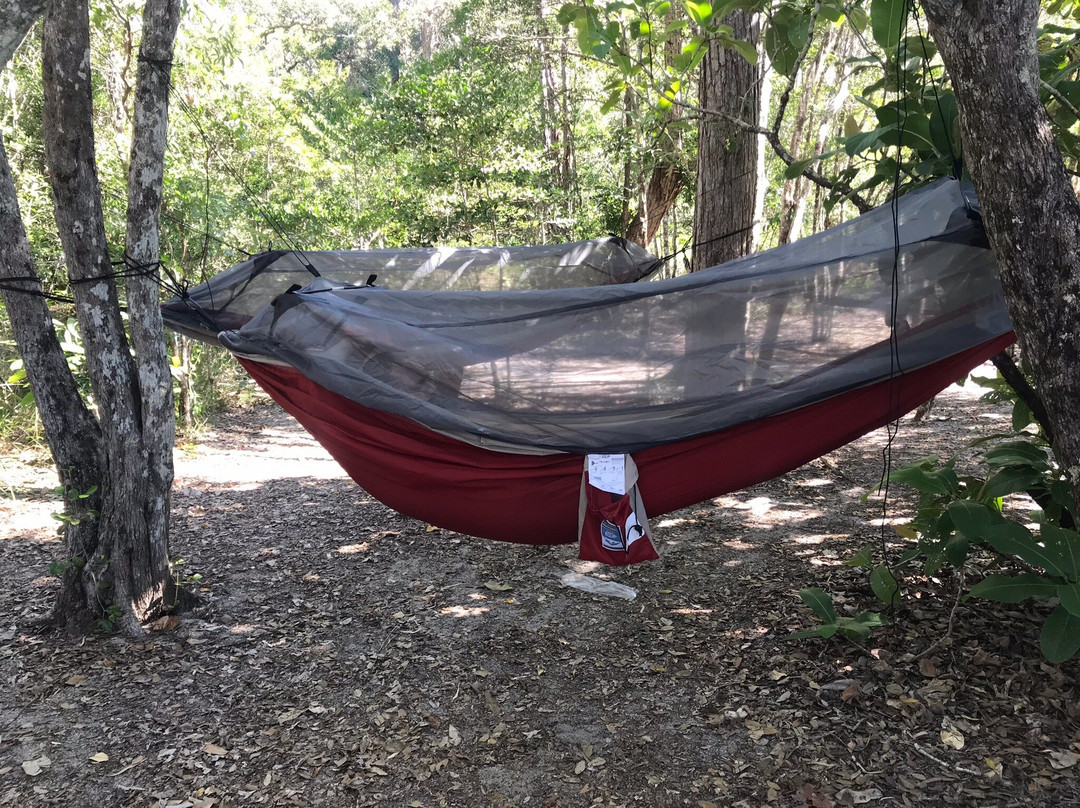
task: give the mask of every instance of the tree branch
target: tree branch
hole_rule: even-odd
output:
[[[1012,387],[1019,397],[1029,408],[1042,429],[1049,444],[1054,445],[1055,433],[1050,424],[1048,412],[1042,399],[1012,358],[1007,352],[1003,351],[992,358],[993,363],[1007,383]]]

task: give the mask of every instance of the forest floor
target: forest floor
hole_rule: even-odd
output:
[[[389,511],[351,483],[313,441],[275,407],[264,404],[226,417],[177,455],[173,549],[204,605],[158,625],[140,642],[102,634],[74,641],[35,630],[34,621],[47,613],[55,585],[46,568],[60,550],[50,512],[54,476],[29,453],[0,459],[5,489],[0,500],[0,806],[224,808],[230,806],[687,806],[698,808],[809,806],[1060,806],[1080,804],[1080,664],[1046,665],[1038,657],[1038,631],[1046,608],[957,601],[957,579],[907,577],[903,602],[865,643],[790,639],[789,634],[814,622],[796,595],[801,587],[822,586],[846,613],[876,608],[864,571],[842,565],[856,550],[879,541],[880,500],[860,501],[881,474],[881,431],[766,484],[653,520],[663,559],[637,568],[605,569],[578,562],[574,546],[543,549],[482,541],[436,529]],[[893,458],[896,465],[930,453],[949,454],[971,437],[997,430],[1006,414],[956,386],[941,397],[926,424],[903,421]],[[559,584],[570,569],[616,581],[638,590],[633,601],[588,594]],[[891,504],[890,518],[902,519],[910,501]],[[890,532],[893,557],[901,540]]]

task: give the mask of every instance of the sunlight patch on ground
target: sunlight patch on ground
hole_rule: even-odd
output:
[[[832,485],[834,484],[832,480],[823,478],[812,478],[814,479],[796,481],[795,485],[799,487],[820,487]]]
[[[212,483],[227,484],[232,488],[245,491],[252,485],[278,479],[294,477],[307,477],[319,479],[337,479],[345,476],[344,471],[315,441],[298,431],[294,433],[269,428],[253,439],[251,444],[242,448],[216,449],[206,445],[200,446],[195,452],[177,451],[174,456],[176,478],[197,479]]]
[[[489,612],[489,607],[471,607],[459,605],[455,605],[441,609],[440,614],[458,618],[479,617]]]
[[[58,534],[56,530],[60,523],[52,518],[51,514],[62,509],[62,503],[58,501],[47,502],[19,500],[4,500],[0,505],[0,541],[29,537],[41,542],[58,541]]]
[[[369,542],[365,542],[357,544],[342,545],[337,548],[337,552],[340,554],[359,554],[367,551],[369,547]]]

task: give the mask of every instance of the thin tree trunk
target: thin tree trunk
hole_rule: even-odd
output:
[[[62,572],[62,595],[57,604],[56,615],[78,615],[71,625],[85,630],[97,605],[94,593],[70,585],[82,579],[80,565],[93,556],[98,546],[98,525],[92,514],[101,510],[102,495],[100,487],[103,448],[99,426],[81,398],[64,356],[35,270],[3,141],[0,135],[0,277],[23,291],[0,290],[27,375],[44,430],[65,494],[65,544],[68,561]],[[27,32],[44,10],[44,2],[20,2],[15,1],[0,24],[0,64],[6,64]],[[74,599],[69,604],[64,601],[65,595]]]
[[[146,456],[148,481],[144,503],[148,534],[146,542],[147,555],[133,567],[135,593],[153,593],[169,578],[168,531],[170,492],[172,486],[175,427],[171,377],[166,340],[161,315],[158,261],[160,241],[159,219],[162,197],[171,64],[173,46],[180,18],[180,0],[147,0],[144,12],[136,83],[128,194],[126,261],[148,272],[128,279],[127,292],[132,343],[137,357],[142,440]]]
[[[87,602],[102,596],[113,605],[121,629],[138,634],[141,621],[165,608],[170,588],[167,558],[167,484],[171,483],[171,462],[163,460],[165,440],[171,445],[171,404],[167,416],[161,410],[161,372],[152,368],[140,374],[128,346],[107,246],[94,151],[88,9],[85,0],[56,0],[46,9],[43,39],[44,130],[47,162],[59,231],[71,282],[104,444],[98,545],[80,570],[79,580],[69,580],[61,599],[77,600],[74,591],[81,588]],[[149,77],[155,62],[170,60],[175,24],[170,0],[150,0],[143,22],[147,61],[140,65],[138,126],[149,126],[150,132],[136,134],[131,170],[135,176],[128,221],[133,253],[156,262],[157,238],[156,216],[161,194],[150,187],[160,183],[165,101],[152,95],[167,92],[167,83]],[[153,345],[158,297],[149,279],[135,280],[134,296],[130,300],[133,332],[141,366],[160,360],[164,347]],[[161,430],[164,434],[148,435],[147,428]],[[143,400],[143,386],[150,390],[149,400]]]
[[[1071,484],[1075,503],[1080,501],[1080,208],[1040,98],[1036,40],[1038,0],[925,0],[924,5],[931,32],[952,79],[957,98],[964,158],[976,188],[986,228],[998,259],[1006,299],[1022,350],[1031,368],[1035,386],[1046,405],[1056,452]]]
[[[653,239],[664,218],[677,201],[685,183],[685,177],[678,165],[672,162],[662,161],[653,168],[643,203],[638,209],[625,232],[625,238],[646,248]]]

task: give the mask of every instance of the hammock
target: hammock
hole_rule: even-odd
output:
[[[470,254],[442,253],[304,253],[321,277],[315,278],[294,253],[257,256],[163,307],[169,325],[207,338],[224,322],[238,324],[217,336],[263,388],[319,440],[363,489],[405,514],[463,533],[516,542],[551,544],[575,541],[585,453],[631,453],[639,471],[638,488],[651,514],[668,512],[784,473],[904,414],[1013,341],[996,269],[968,187],[944,180],[830,230],[779,248],[676,279],[630,283],[655,271],[656,259],[618,239],[549,248],[514,248]],[[372,262],[346,276],[344,266],[361,257]],[[379,275],[379,286],[362,285],[368,272]],[[449,261],[441,280],[434,266]],[[611,260],[582,260],[594,252]]]

